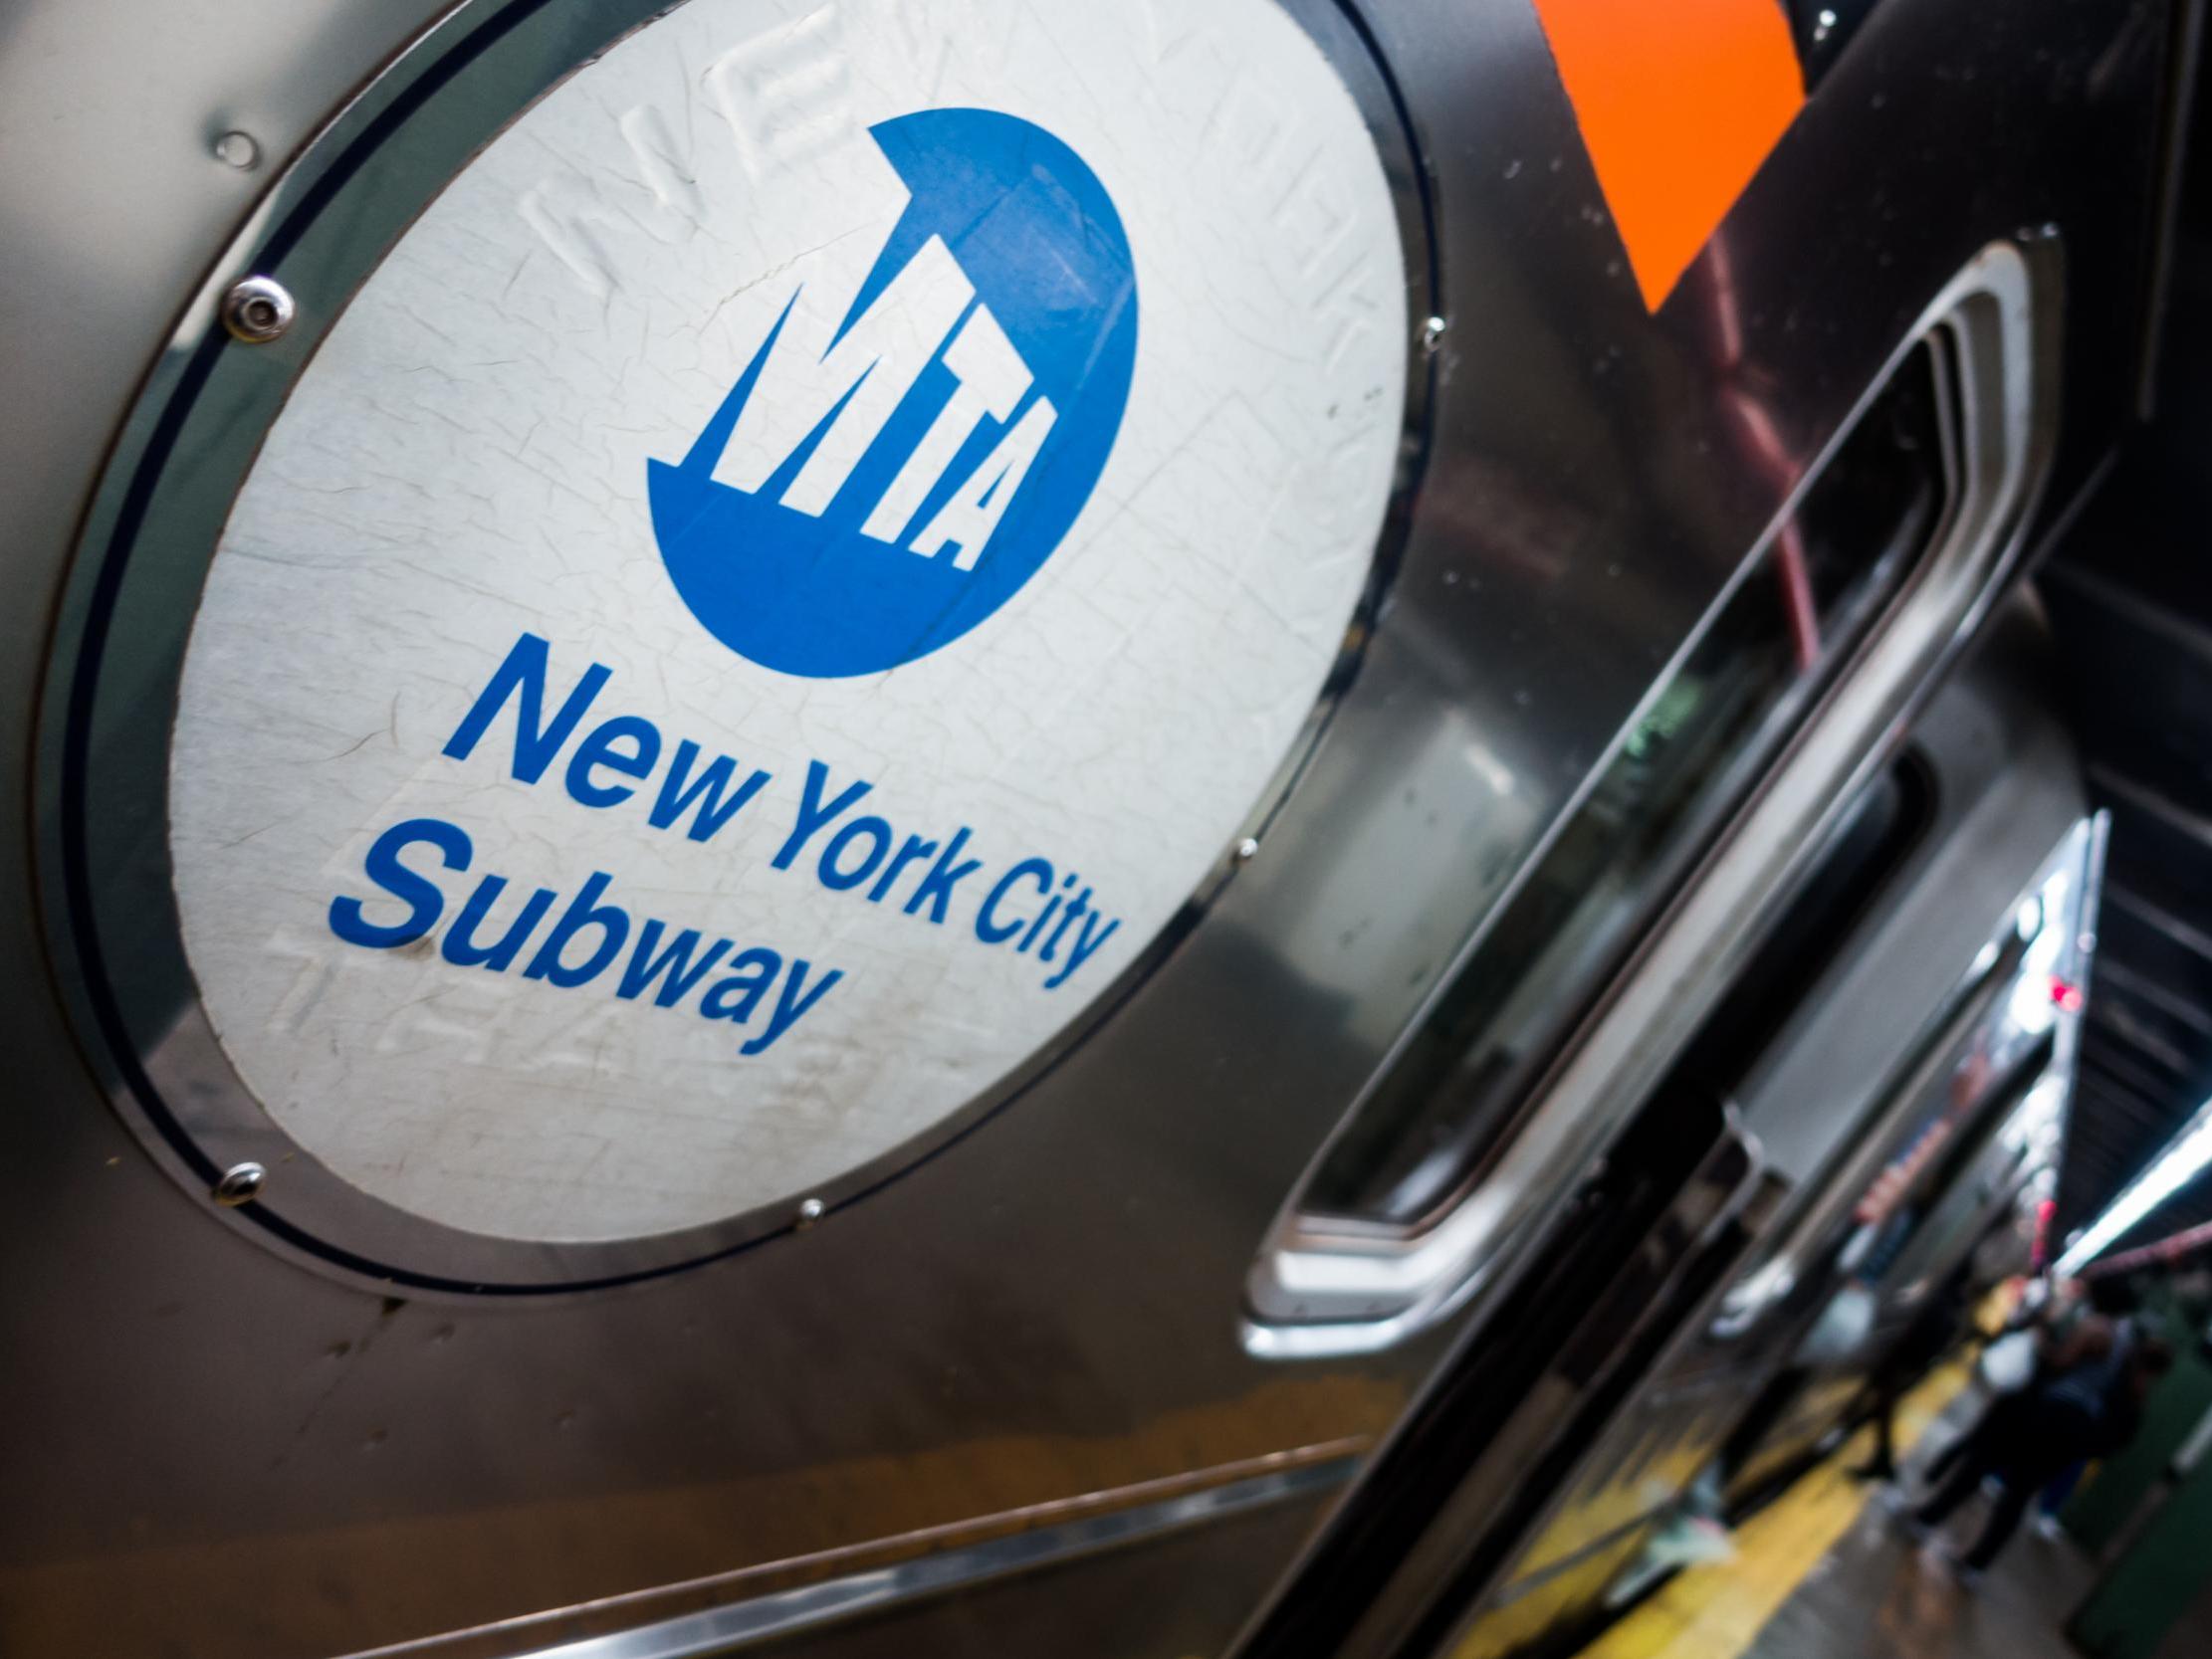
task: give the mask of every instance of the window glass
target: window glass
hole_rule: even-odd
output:
[[[1316,1174],[1306,1209],[1401,1228],[1419,1226],[1470,1180],[1559,1045],[1804,717],[1823,687],[1936,537],[1950,492],[1938,358],[1925,344],[1907,359],[1803,495],[1799,508],[1724,598],[1594,780],[1594,785],[1431,1012],[1400,1059],[1371,1092]]]

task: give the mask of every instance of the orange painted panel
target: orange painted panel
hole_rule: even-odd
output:
[[[1802,74],[1780,0],[1534,0],[1596,172],[1648,308],[1657,310],[1796,115],[1804,101]]]

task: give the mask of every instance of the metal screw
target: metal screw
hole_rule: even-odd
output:
[[[796,1226],[800,1231],[812,1226],[821,1218],[825,1211],[825,1206],[822,1200],[817,1197],[807,1197],[797,1207]]]
[[[1247,837],[1240,840],[1232,850],[1232,857],[1235,863],[1240,865],[1248,862],[1255,857],[1259,849],[1259,843],[1255,838]]]
[[[250,134],[240,130],[229,130],[218,136],[211,147],[217,159],[241,171],[250,170],[258,164],[261,152],[259,144]]]
[[[1438,349],[1447,327],[1447,320],[1439,315],[1431,315],[1424,323],[1421,336],[1421,341],[1424,352],[1433,353]]]
[[[237,1207],[252,1201],[259,1196],[266,1182],[268,1171],[260,1162],[244,1161],[233,1166],[224,1173],[213,1188],[211,1195],[217,1203],[225,1207]]]
[[[255,276],[240,281],[225,294],[221,306],[221,318],[229,333],[244,343],[263,343],[274,340],[286,332],[296,316],[296,304],[287,290],[270,278]]]

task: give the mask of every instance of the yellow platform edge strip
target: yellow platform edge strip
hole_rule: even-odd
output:
[[[1801,1583],[1851,1528],[1875,1489],[1852,1480],[1844,1471],[1872,1449],[1869,1431],[1862,1431],[1734,1534],[1737,1553],[1733,1559],[1687,1568],[1586,1651],[1587,1659],[1739,1659]],[[1900,1460],[1966,1384],[1970,1373],[1962,1363],[1940,1368],[1900,1402],[1894,1426]]]

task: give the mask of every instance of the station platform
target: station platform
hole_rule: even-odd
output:
[[[1867,1456],[1871,1441],[1864,1431],[1734,1533],[1734,1557],[1684,1569],[1587,1651],[1592,1659],[2081,1659],[2063,1632],[2066,1620],[2092,1588],[2096,1568],[2071,1543],[2024,1526],[1978,1586],[1967,1590],[1934,1558],[1889,1524],[1875,1489],[1854,1481],[1846,1471]],[[1902,1403],[1896,1427],[1909,1474],[1980,1408],[1962,1364],[1942,1368]],[[2212,1632],[2190,1620],[2173,1632],[2158,1659],[2190,1659],[2212,1651]],[[1954,1518],[1945,1536],[1968,1543],[1985,1513],[1978,1500]]]

